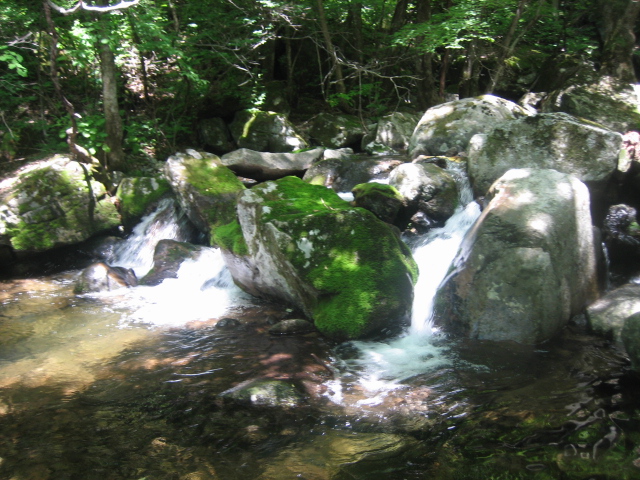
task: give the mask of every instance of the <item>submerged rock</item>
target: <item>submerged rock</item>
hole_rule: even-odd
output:
[[[304,404],[305,400],[304,396],[301,392],[291,381],[272,379],[256,379],[244,382],[233,388],[222,392],[219,397],[225,405],[234,405],[248,407],[266,407],[271,408],[275,407],[286,408],[298,407]]]
[[[300,308],[322,334],[339,339],[363,337],[386,328],[396,328],[407,317],[413,297],[412,288],[417,276],[417,268],[408,249],[389,225],[379,220],[369,211],[351,206],[330,189],[308,184],[295,177],[287,177],[276,181],[266,182],[243,193],[238,202],[238,224],[228,230],[224,244],[225,260],[236,283],[246,291],[256,296],[280,300]]]
[[[76,283],[74,289],[74,293],[79,294],[106,291],[110,291],[121,288],[135,286],[138,284],[136,276],[132,269],[121,267],[110,266],[104,263],[100,262],[91,265],[84,269]]]
[[[515,169],[507,172],[490,188],[488,205],[466,238],[454,263],[455,268],[438,293],[435,301],[437,322],[447,329],[476,339],[510,340],[526,344],[534,344],[550,339],[576,314],[581,312],[597,293],[597,282],[594,239],[589,208],[589,194],[585,185],[574,177],[553,170]]]
[[[622,135],[583,121],[563,113],[550,113],[527,117],[501,124],[488,133],[476,135],[471,139],[468,157],[468,170],[474,193],[478,196],[484,195],[493,182],[510,169],[517,168],[529,168],[552,169],[569,174],[588,184],[592,193],[600,192],[616,170],[619,155],[622,145]]]
[[[275,335],[284,335],[305,334],[310,333],[315,331],[315,328],[312,323],[304,319],[285,319],[276,323],[269,328],[269,333]]]
[[[341,432],[337,430],[331,430],[322,435],[312,436],[308,441],[291,445],[280,454],[268,462],[259,480],[286,480],[296,478],[304,478],[324,480],[361,479],[380,478],[382,472],[389,473],[403,468],[406,463],[405,455],[419,443],[410,437],[386,433],[368,433],[358,432],[357,436],[350,432]]]
[[[488,132],[497,123],[530,115],[525,109],[510,101],[491,95],[484,95],[478,97],[452,101],[431,108],[425,112],[416,127],[411,137],[409,145],[409,153],[412,158],[422,155],[446,155],[451,156],[467,151],[469,141],[475,134]]]
[[[82,164],[64,155],[56,155],[50,158],[28,164],[7,176],[0,183],[0,245],[10,246],[16,252],[41,252],[55,248],[79,243],[88,239],[94,235],[111,229],[120,225],[120,216],[112,199],[108,196],[105,186],[93,178],[90,165]]]

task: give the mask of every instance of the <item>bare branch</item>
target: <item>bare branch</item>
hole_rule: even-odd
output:
[[[92,11],[101,13],[124,9],[137,5],[140,0],[121,0],[118,4],[111,6],[101,6],[87,5],[85,1],[83,0],[78,1],[73,7],[66,9],[63,8],[54,3],[53,0],[46,0],[49,6],[56,11],[64,15],[69,15],[81,10]]]

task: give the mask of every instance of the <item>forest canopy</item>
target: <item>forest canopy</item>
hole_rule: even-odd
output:
[[[304,121],[321,111],[340,110],[371,119],[402,107],[420,111],[451,98],[493,93],[515,100],[529,91],[545,91],[558,86],[561,71],[583,68],[616,77],[624,82],[635,82],[635,33],[640,2],[633,0],[308,0],[295,1],[267,0],[79,0],[2,0],[0,14],[0,161],[79,147],[78,154],[108,158],[112,167],[134,169],[137,162],[149,157],[161,160],[181,146],[197,144],[194,125],[201,119],[215,117],[230,119],[236,111],[250,108],[271,110],[273,95],[284,97],[287,112],[293,120]]]

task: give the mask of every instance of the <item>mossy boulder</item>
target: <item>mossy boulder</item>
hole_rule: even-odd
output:
[[[238,147],[263,152],[291,152],[309,147],[307,143],[296,131],[294,127],[283,114],[254,110],[244,110],[236,113],[230,127],[231,134]]]
[[[171,191],[170,186],[166,179],[162,178],[146,177],[127,177],[120,182],[116,195],[119,202],[119,210],[122,218],[122,222],[125,227],[130,228],[136,224],[160,198]]]
[[[457,100],[434,106],[425,112],[415,128],[409,143],[409,154],[413,158],[423,155],[453,155],[467,151],[469,141],[475,134],[487,132],[497,123],[516,119],[530,115],[525,109],[510,101],[491,95],[485,95],[477,97]]]
[[[408,318],[413,296],[413,285],[417,278],[417,268],[409,250],[390,227],[365,209],[353,207],[331,190],[321,186],[310,185],[296,177],[286,177],[281,180],[266,182],[244,192],[238,200],[238,226],[234,230],[237,238],[232,241],[229,234],[227,244],[244,244],[247,253],[243,255],[237,250],[225,250],[225,259],[236,283],[246,291],[257,296],[286,302],[300,308],[324,335],[338,339],[347,339],[363,337],[388,328],[395,328]]]
[[[235,207],[238,196],[246,189],[242,183],[231,170],[220,164],[220,160],[217,156],[210,154],[200,154],[196,156],[179,153],[170,157],[167,161],[165,167],[165,174],[180,205],[195,226],[209,237],[212,245],[217,245],[214,235],[216,229],[222,226],[230,224],[236,219]]]
[[[575,176],[589,186],[592,194],[597,198],[616,169],[622,144],[622,135],[592,123],[586,122],[565,113],[545,113],[500,124],[488,133],[475,135],[471,140],[468,155],[468,171],[475,195],[483,196],[493,182],[511,168],[529,168],[552,169]]]
[[[375,214],[379,219],[387,223],[394,223],[400,210],[404,204],[404,199],[395,187],[389,185],[372,182],[356,185],[351,192],[354,194],[354,205],[368,210]]]
[[[69,156],[57,155],[47,159],[28,164],[8,175],[0,183],[0,245],[7,245],[17,252],[41,252],[54,248],[81,242],[97,234],[119,226],[120,218],[115,205],[102,183],[95,180],[91,172],[91,166],[74,161]]]

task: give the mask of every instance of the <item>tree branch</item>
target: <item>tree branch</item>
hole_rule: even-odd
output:
[[[87,5],[84,0],[79,0],[73,7],[66,9],[63,8],[54,3],[53,0],[46,0],[50,7],[63,15],[69,15],[81,10],[92,11],[101,13],[129,8],[138,4],[140,0],[121,0],[118,4],[111,6],[101,6]]]

